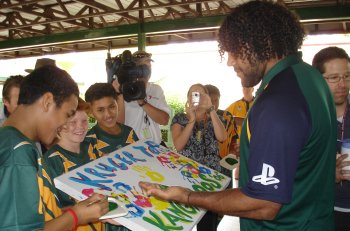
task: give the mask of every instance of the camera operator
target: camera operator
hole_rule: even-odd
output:
[[[160,143],[164,144],[161,139],[160,125],[167,125],[169,120],[170,109],[166,102],[163,90],[159,85],[149,82],[150,76],[150,72],[149,75],[139,79],[145,84],[145,98],[134,100],[126,100],[128,92],[120,92],[120,81],[113,81],[112,83],[116,90],[120,94],[118,102],[118,122],[123,123],[133,128],[140,139],[150,139],[156,143],[160,144]],[[151,58],[151,54],[144,51],[137,51],[132,56],[133,62],[135,62],[136,66],[147,66],[151,71],[151,62],[153,61]]]

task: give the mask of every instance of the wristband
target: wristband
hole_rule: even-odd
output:
[[[146,99],[145,100],[144,98],[142,103],[139,103],[139,106],[142,107],[148,103]]]
[[[74,222],[74,226],[72,230],[75,230],[78,226],[79,222],[78,224],[78,219],[77,215],[73,209],[71,208],[67,209],[66,212],[70,213],[71,217],[72,216]]]
[[[212,106],[207,109],[207,113],[209,113],[215,110],[215,108],[213,104]]]

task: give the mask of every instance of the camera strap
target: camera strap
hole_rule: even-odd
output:
[[[150,122],[147,114],[145,113],[144,119],[144,123],[148,126],[150,125]]]

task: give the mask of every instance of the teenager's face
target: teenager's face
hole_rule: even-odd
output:
[[[350,72],[350,63],[345,59],[341,59],[337,58],[324,63],[325,73],[323,73],[323,77],[328,77],[344,76],[344,74],[349,74]],[[350,81],[344,81],[344,79],[342,79],[338,82],[330,83],[328,78],[326,81],[333,95],[334,100],[336,105],[341,105],[347,102],[347,98],[349,93],[350,84]]]
[[[40,117],[41,122],[39,126],[38,132],[39,140],[45,144],[50,145],[57,136],[58,129],[67,122],[68,119],[74,116],[78,104],[78,100],[75,95],[71,95],[60,107],[57,107],[54,101],[51,101],[48,107],[44,110],[42,119]]]
[[[9,100],[4,99],[3,101],[10,115],[11,114],[12,114],[15,109],[16,109],[18,105],[18,101],[20,89],[19,87],[12,87],[9,93]]]
[[[117,120],[117,109],[118,109],[116,100],[112,97],[105,97],[98,100],[93,101],[91,104],[91,111],[96,120],[99,125],[103,130],[107,130],[116,126]]]
[[[60,135],[61,139],[65,139],[73,143],[80,143],[83,141],[88,130],[88,117],[85,111],[76,111],[75,115],[73,117],[69,118],[66,124],[62,126],[62,130],[60,131]]]
[[[241,83],[243,87],[253,87],[259,83],[263,77],[265,72],[266,64],[257,62],[257,61],[253,63],[252,64],[247,61],[249,60],[239,58],[235,56],[235,54],[231,52],[228,52],[228,57],[227,66],[232,66],[234,69],[238,77],[241,79]]]

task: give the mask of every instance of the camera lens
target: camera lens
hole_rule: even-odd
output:
[[[146,93],[145,85],[143,81],[134,81],[132,82],[127,82],[122,85],[122,90],[124,98],[124,100],[128,102],[140,99],[144,99],[146,97]]]

